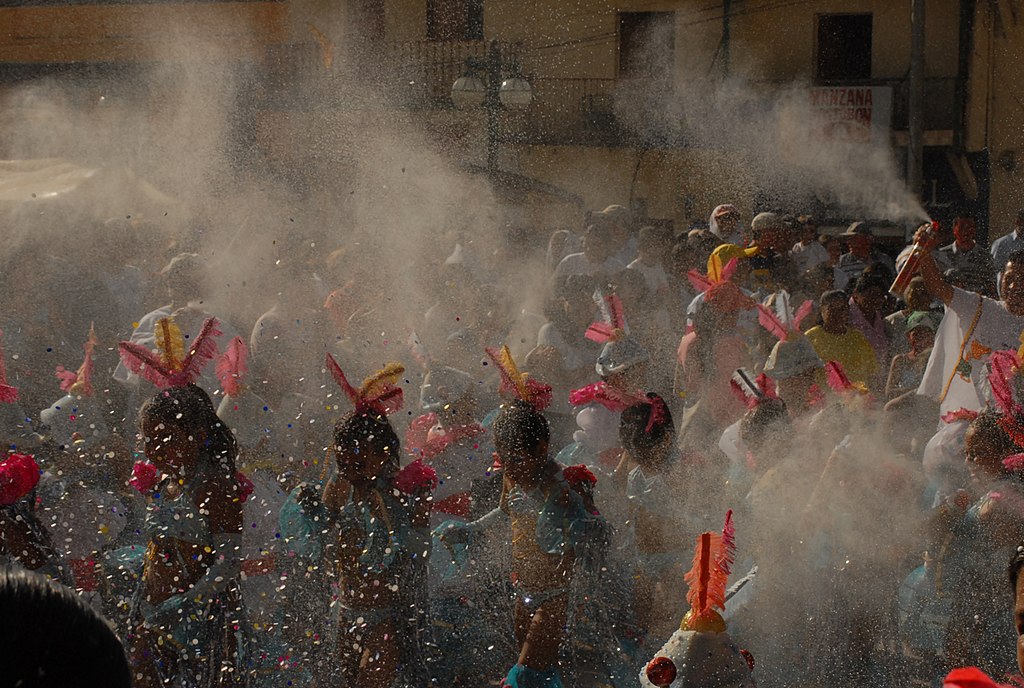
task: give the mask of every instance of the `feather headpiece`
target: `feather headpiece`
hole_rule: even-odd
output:
[[[158,351],[153,352],[138,344],[130,342],[120,342],[118,347],[121,360],[129,370],[160,388],[183,387],[193,383],[199,378],[202,368],[216,356],[218,351],[216,340],[221,334],[218,320],[212,317],[205,320],[199,333],[194,339],[191,347],[186,351],[182,333],[171,317],[158,320],[154,331]]]
[[[491,347],[484,348],[486,353],[496,366],[501,378],[500,393],[513,396],[518,399],[532,404],[537,411],[542,411],[551,403],[552,395],[552,387],[538,380],[531,378],[528,373],[520,372],[507,345],[503,345],[498,349]]]
[[[868,394],[868,389],[863,383],[857,382],[853,382],[849,379],[840,363],[836,361],[829,361],[825,364],[826,378],[829,386],[836,392],[840,394],[846,394],[852,392],[864,395]]]
[[[602,344],[620,339],[629,332],[621,299],[617,294],[603,295],[599,289],[593,296],[603,319],[590,325],[585,333],[585,337],[590,340]]]
[[[8,384],[5,359],[5,354],[1,345],[0,347],[0,403],[15,403],[18,399],[18,392],[16,388]],[[4,333],[0,330],[0,339],[1,341]]]
[[[1014,350],[1001,350],[992,352],[989,359],[989,369],[988,380],[991,390],[994,404],[1001,413],[1008,415],[1014,415],[1020,413],[1022,409],[1020,402],[1015,398],[1013,382],[1021,368],[1021,360]]]
[[[691,269],[687,274],[689,281],[695,289],[704,294],[706,302],[722,312],[731,312],[751,308],[755,306],[754,300],[745,295],[736,283],[732,281],[738,265],[738,258],[732,258],[723,266],[716,269],[715,265],[710,265],[711,269],[706,276],[695,269]]]
[[[813,309],[813,301],[805,300],[795,312],[791,310],[790,295],[784,289],[775,295],[774,310],[762,304],[757,304],[759,324],[781,341],[797,336],[801,333],[801,323]]]
[[[952,670],[943,681],[942,688],[1018,688],[1024,685],[1024,680],[1019,676],[1006,676],[1012,682],[1008,684],[998,683],[976,667],[966,667]]]
[[[7,455],[0,463],[0,504],[5,506],[15,503],[34,489],[40,478],[40,470],[33,457],[29,455],[13,453]]]
[[[404,366],[398,363],[389,363],[383,368],[368,376],[357,389],[350,384],[341,368],[331,354],[327,352],[325,364],[332,377],[341,388],[354,407],[356,413],[372,412],[382,415],[388,415],[401,409],[404,403],[404,393],[398,382],[405,371]]]
[[[242,390],[242,380],[248,371],[248,348],[243,338],[235,336],[228,344],[224,353],[218,358],[215,368],[216,375],[226,396],[238,397]]]
[[[91,383],[91,379],[94,368],[93,351],[98,342],[93,325],[91,324],[88,337],[84,345],[84,361],[76,372],[69,371],[62,366],[57,366],[56,375],[60,381],[60,389],[66,393],[85,396],[90,396],[95,393]]]
[[[766,373],[761,373],[755,379],[744,367],[735,371],[730,380],[730,386],[733,392],[737,397],[748,409],[752,409],[760,403],[769,399],[779,399],[775,382]]]
[[[735,554],[735,530],[732,519],[732,511],[728,510],[722,534],[706,532],[698,536],[692,569],[685,575],[685,580],[689,588],[687,600],[691,608],[684,618],[680,629],[704,632],[721,632],[725,630],[725,623],[718,611],[724,611],[728,578],[730,574]]]

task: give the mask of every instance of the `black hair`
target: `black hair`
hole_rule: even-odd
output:
[[[853,293],[862,293],[874,288],[878,288],[884,293],[887,289],[888,284],[876,273],[869,274],[864,272],[857,280],[853,289]]]
[[[347,414],[338,420],[334,429],[334,445],[336,449],[350,447],[388,456],[391,467],[397,470],[400,462],[400,444],[399,439],[386,415],[366,410],[359,410]]]
[[[986,409],[981,411],[975,419],[970,422],[969,429],[973,429],[975,434],[982,432],[986,434],[988,441],[993,442],[992,450],[1005,456],[1009,456],[1022,450],[1009,435],[1001,424],[1003,414],[991,409]]]
[[[534,455],[550,440],[550,430],[546,418],[529,403],[521,400],[516,400],[505,405],[492,426],[493,439],[497,453],[503,462],[512,461],[527,455]]]
[[[623,448],[636,460],[641,464],[653,448],[659,446],[665,439],[674,435],[675,429],[671,412],[660,395],[649,391],[646,396],[652,403],[639,402],[625,409],[622,413],[619,426],[619,437]],[[652,414],[659,414],[656,418],[652,421]],[[648,432],[648,424],[652,425]]]
[[[172,387],[159,392],[144,402],[139,412],[139,418],[167,426],[179,427],[188,430],[205,431],[207,439],[199,459],[208,461],[212,466],[219,466],[229,475],[234,475],[236,469],[235,464],[238,453],[237,441],[228,427],[218,415],[208,394],[201,388],[193,384],[180,387]]]
[[[1017,583],[1021,570],[1024,566],[1024,545],[1020,545],[1016,549],[1008,565],[1008,576],[1011,588],[1011,593],[1016,596]]]
[[[789,430],[790,424],[786,403],[780,398],[762,399],[756,406],[745,413],[741,420],[740,427],[740,437],[749,449],[755,451],[761,448],[767,440],[782,436]]]
[[[0,569],[0,607],[3,611],[0,622],[0,647],[3,653],[4,684],[36,688],[131,688],[131,673],[124,649],[108,622],[71,589],[48,581],[43,575],[7,567]]]
[[[828,303],[835,300],[841,300],[845,302],[847,299],[847,294],[841,290],[830,290],[823,293],[822,294],[819,300],[819,306],[824,306]]]
[[[1024,249],[1012,251],[1007,260],[1007,264],[1013,263],[1019,266],[1024,266]]]

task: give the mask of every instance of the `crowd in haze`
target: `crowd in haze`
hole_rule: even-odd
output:
[[[9,451],[0,465],[0,587],[29,592],[19,568],[44,574],[61,587],[66,609],[107,618],[125,649],[126,670],[135,686],[579,686],[635,686],[688,611],[686,578],[700,533],[717,530],[731,509],[738,551],[723,616],[760,686],[937,686],[954,667],[976,666],[1000,679],[1017,671],[1024,598],[1015,588],[1024,555],[1024,291],[1024,210],[1011,233],[984,246],[968,213],[918,230],[910,244],[865,221],[825,232],[814,217],[766,211],[745,219],[734,205],[715,206],[705,227],[683,231],[637,218],[623,205],[587,213],[577,229],[513,233],[497,244],[446,234],[422,258],[423,290],[389,288],[406,266],[387,263],[387,250],[293,227],[268,265],[245,274],[218,269],[201,226],[172,233],[139,221],[112,221],[64,251],[30,244],[3,264],[1,276],[0,435]],[[23,670],[38,675],[43,645],[59,652],[74,639],[58,634],[20,641]],[[105,658],[108,686],[119,670]],[[273,289],[258,285],[276,269]]]

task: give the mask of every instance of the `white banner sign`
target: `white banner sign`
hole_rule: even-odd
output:
[[[812,110],[819,115],[818,134],[825,139],[861,143],[888,143],[891,135],[890,131],[892,108],[892,88],[884,86],[837,86],[812,88],[809,93]]]

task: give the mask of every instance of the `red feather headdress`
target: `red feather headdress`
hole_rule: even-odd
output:
[[[332,377],[341,388],[354,407],[356,413],[371,412],[386,416],[401,409],[404,403],[404,393],[397,383],[406,370],[400,363],[389,363],[365,379],[357,390],[349,382],[341,368],[331,354],[327,352],[325,364]]]
[[[795,312],[791,311],[789,294],[784,290],[777,293],[775,297],[775,312],[762,304],[757,304],[759,324],[781,341],[785,341],[801,333],[801,323],[813,309],[813,301],[805,300]]]
[[[728,510],[722,534],[706,532],[698,536],[692,569],[684,576],[689,588],[687,600],[691,608],[684,618],[680,629],[706,632],[708,631],[719,632],[724,631],[725,624],[718,611],[724,611],[727,584],[735,554],[735,530],[732,519],[732,511]]]
[[[543,411],[552,401],[552,387],[543,382],[530,377],[528,373],[520,372],[506,344],[498,349],[491,347],[485,348],[485,352],[497,367],[501,380],[499,392],[505,395],[509,395],[532,404],[537,411]]]
[[[40,478],[40,470],[33,457],[29,455],[13,453],[7,455],[0,463],[0,504],[5,506],[15,503],[34,489]]]
[[[229,343],[224,353],[218,359],[215,369],[216,375],[226,396],[237,397],[242,391],[242,380],[248,371],[248,348],[243,338],[235,336]]]
[[[730,388],[734,394],[748,409],[752,409],[762,402],[768,399],[778,399],[777,387],[775,382],[766,373],[761,373],[755,378],[751,379],[750,374],[746,369],[740,368],[735,371],[730,380]]]
[[[8,384],[5,360],[5,355],[2,346],[0,346],[0,403],[15,403],[18,399],[18,389]],[[0,339],[1,341],[4,333],[0,330]]]
[[[600,309],[603,319],[590,325],[586,331],[584,336],[592,341],[603,344],[609,341],[617,341],[629,332],[621,299],[617,294],[603,295],[598,290],[594,295],[594,299]]]
[[[91,324],[88,337],[84,345],[84,359],[77,372],[68,371],[62,366],[57,366],[56,375],[60,381],[60,389],[66,393],[87,396],[94,395],[91,379],[94,368],[93,351],[98,342],[93,325]]]
[[[159,319],[156,325],[157,352],[152,351],[132,342],[120,342],[118,347],[121,360],[130,371],[144,378],[159,388],[183,387],[193,383],[198,379],[203,367],[217,355],[218,350],[216,340],[221,334],[218,320],[212,317],[205,320],[199,333],[192,342],[191,348],[185,351],[184,340],[179,329],[171,317]]]
[[[854,392],[863,395],[868,394],[868,390],[864,384],[859,382],[855,383],[849,379],[840,363],[836,361],[828,361],[825,365],[826,377],[828,384],[833,390],[842,395],[848,394]]]
[[[692,269],[686,274],[693,288],[705,295],[705,300],[721,312],[729,312],[751,308],[755,306],[754,300],[745,295],[739,287],[732,280],[738,265],[738,258],[733,258],[718,270],[711,270],[706,277],[696,269]]]

